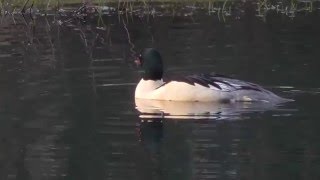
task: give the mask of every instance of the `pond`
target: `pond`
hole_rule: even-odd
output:
[[[211,14],[205,9],[188,11],[194,7],[186,7],[174,13],[154,13],[150,15],[108,13],[98,16],[43,15],[27,16],[15,15],[1,17],[0,38],[0,179],[66,179],[70,180],[93,179],[280,179],[320,179],[320,127],[318,103],[320,99],[319,63],[320,51],[320,35],[319,10],[307,13],[303,12],[293,17],[272,10],[263,17],[257,15],[255,10],[247,6],[238,14],[227,15]],[[160,51],[164,59],[166,76],[213,72],[257,83],[286,98],[294,99],[294,102],[273,106],[260,106],[255,104],[225,105],[198,105],[201,110],[207,109],[208,113],[197,117],[192,114],[193,107],[176,104],[158,104],[158,113],[144,114],[137,110],[134,95],[135,86],[140,78],[140,72],[132,62],[135,54],[146,47],[155,47]],[[176,110],[181,110],[176,117]]]

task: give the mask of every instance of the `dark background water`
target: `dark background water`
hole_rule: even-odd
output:
[[[65,17],[50,16],[46,17],[36,16],[33,21],[30,17],[12,16],[1,17],[0,34],[0,179],[38,180],[43,179],[72,179],[76,180],[109,179],[289,179],[320,179],[320,128],[318,104],[320,97],[319,64],[320,50],[320,33],[319,11],[301,14],[293,18],[271,11],[263,18],[257,17],[254,10],[247,9],[238,17],[228,17],[224,20],[215,15],[209,15],[205,12],[200,12],[192,16],[184,14],[173,16],[140,16],[113,15],[103,16],[105,25],[102,29],[97,23],[97,17],[67,21]],[[139,118],[139,112],[135,109],[134,94],[135,85],[139,80],[139,73],[132,63],[132,53],[140,50],[146,47],[157,47],[162,54],[165,61],[167,75],[215,72],[258,83],[285,97],[297,100],[272,110],[230,116],[197,120],[192,119],[149,118],[145,119]]]

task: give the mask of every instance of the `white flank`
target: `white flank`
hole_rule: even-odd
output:
[[[220,102],[251,101],[269,102],[278,103],[289,101],[286,99],[284,99],[266,90],[265,91],[243,90],[234,90],[219,82],[219,86],[222,87],[222,90],[210,85],[206,87],[196,83],[193,85],[183,82],[173,81],[166,83],[162,80],[153,81],[153,80],[142,80],[138,84],[136,88],[135,94],[135,98],[142,99],[156,100],[175,101],[182,101],[197,102],[195,101],[204,102]]]
[[[136,89],[135,94],[135,98],[144,99],[162,100],[175,101],[200,101],[204,102],[213,101],[221,101],[233,99],[229,93],[224,92],[202,86],[198,84],[192,85],[182,82],[173,81],[163,85],[165,83],[161,80],[156,81],[148,80],[144,80],[142,79],[139,83]]]

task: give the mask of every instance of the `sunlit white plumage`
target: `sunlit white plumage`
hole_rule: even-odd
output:
[[[160,100],[175,101],[204,101],[202,102],[209,101],[220,101],[227,100],[231,98],[229,94],[221,91],[216,90],[212,87],[205,87],[199,84],[195,83],[195,85],[191,85],[185,82],[173,81],[166,83],[161,80],[156,81],[152,80],[147,80],[141,79],[137,86],[135,93],[135,98],[146,99]]]

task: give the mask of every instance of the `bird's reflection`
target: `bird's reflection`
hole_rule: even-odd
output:
[[[237,150],[237,142],[233,140],[238,139],[236,127],[225,128],[223,133],[219,130],[217,128],[215,123],[210,125],[212,121],[167,121],[163,118],[140,118],[138,125],[139,139],[141,144],[145,150],[144,154],[149,159],[151,174],[152,174],[160,179],[207,179],[226,178],[233,179],[237,176],[238,170],[237,165],[239,160],[235,153]]]
[[[233,120],[239,118],[239,115],[246,113],[259,112],[275,109],[278,105],[276,104],[260,102],[261,103],[239,103],[223,103],[201,102],[185,102],[165,101],[153,100],[135,99],[136,109],[141,113],[140,118],[160,118],[183,119],[226,119]]]
[[[141,119],[141,120],[138,126],[139,138],[140,141],[144,146],[150,153],[155,155],[159,153],[160,145],[163,138],[163,124],[162,119],[158,118],[153,118],[155,119]]]
[[[266,111],[276,109],[278,105],[267,103],[242,103],[226,104],[173,102],[167,101],[142,100],[136,99],[136,108],[140,113],[138,127],[139,137],[141,144],[145,150],[152,165],[153,173],[161,179],[239,179],[240,168],[242,161],[247,156],[241,153],[241,145],[246,142],[246,139],[250,138],[250,131],[242,126],[241,121],[235,121],[225,122],[228,120],[232,120],[244,118],[244,113],[251,117],[252,113]],[[184,119],[182,122],[178,119]]]

